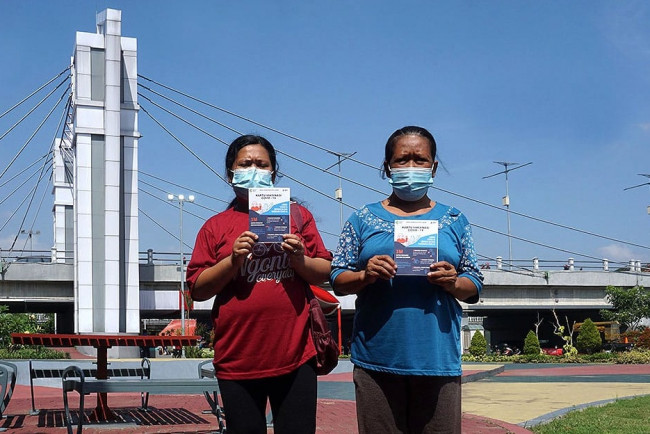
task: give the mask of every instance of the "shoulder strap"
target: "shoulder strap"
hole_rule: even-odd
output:
[[[290,212],[291,220],[296,224],[299,233],[302,233],[302,231],[304,224],[303,218],[299,208],[299,205],[295,202],[291,202],[290,205]]]

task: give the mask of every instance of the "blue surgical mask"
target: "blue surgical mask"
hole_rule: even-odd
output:
[[[233,177],[231,183],[236,194],[247,199],[248,189],[253,188],[266,188],[273,187],[273,182],[272,177],[273,171],[262,169],[252,166],[252,167],[241,169],[237,169],[233,170]]]
[[[393,191],[398,198],[405,201],[417,201],[426,195],[428,189],[433,183],[433,178],[432,173],[433,167],[428,168],[396,168],[390,169],[390,176],[389,183],[393,186]]]

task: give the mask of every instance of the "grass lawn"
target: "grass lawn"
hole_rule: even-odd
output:
[[[625,434],[641,434],[650,433],[650,395],[636,398],[620,400],[600,407],[593,407],[569,413],[548,423],[530,428],[534,433],[541,434],[561,433],[578,434],[608,433],[614,434],[618,433]]]

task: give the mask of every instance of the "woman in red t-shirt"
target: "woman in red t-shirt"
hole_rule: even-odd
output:
[[[309,331],[309,316],[305,290],[307,284],[320,284],[329,278],[331,254],[324,246],[311,213],[303,206],[292,204],[291,233],[283,235],[283,242],[274,244],[256,243],[257,235],[249,231],[248,202],[248,188],[272,187],[277,171],[276,152],[271,144],[261,136],[245,135],[234,140],[229,147],[225,161],[227,176],[237,195],[227,210],[208,219],[198,233],[191,260],[187,269],[187,280],[192,299],[198,301],[206,300],[216,295],[212,311],[212,319],[215,331],[215,370],[220,386],[229,433],[266,433],[266,403],[268,398],[273,415],[275,433],[307,433],[315,431],[316,402],[316,376],[313,366],[313,359],[316,353]]]

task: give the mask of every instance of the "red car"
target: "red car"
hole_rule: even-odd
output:
[[[563,349],[561,348],[542,348],[542,352],[545,354],[555,356],[562,356],[563,354]]]

